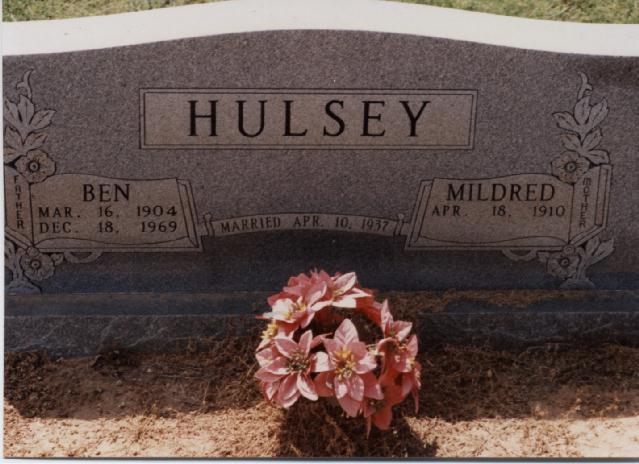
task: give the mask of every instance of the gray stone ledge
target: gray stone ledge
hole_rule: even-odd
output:
[[[257,314],[267,311],[267,298],[273,292],[172,293],[66,293],[5,295],[5,315],[10,316],[115,316],[212,315],[238,315]],[[567,310],[574,312],[598,312],[639,311],[639,290],[580,290],[572,291],[532,289],[514,290],[442,290],[399,292],[380,292],[377,298],[399,297],[415,311],[420,311],[419,304],[427,301],[441,306],[440,310],[456,313],[527,311],[534,312],[563,312]]]
[[[181,351],[194,343],[199,348],[204,348],[213,341],[230,335],[255,334],[255,342],[263,322],[247,315],[146,315],[118,316],[6,316],[5,321],[5,352],[43,350],[54,356],[87,356],[114,349],[171,352]],[[459,344],[518,350],[546,344],[582,344],[591,345],[609,343],[639,346],[639,311],[594,312],[519,311],[517,312],[429,313],[421,314],[415,322],[423,349],[432,349],[445,344]]]

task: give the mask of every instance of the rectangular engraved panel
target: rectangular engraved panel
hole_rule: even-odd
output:
[[[42,182],[33,184],[19,183],[22,178],[14,169],[5,169],[7,204],[7,233],[27,244],[32,244],[42,251],[93,251],[98,250],[121,251],[157,251],[161,250],[196,251],[202,249],[197,233],[190,187],[187,182],[175,178],[149,180],[121,179],[82,174],[62,174],[50,177]]]
[[[473,90],[413,90],[405,91],[383,90],[283,90],[257,89],[227,90],[199,89],[142,89],[140,97],[141,127],[141,147],[151,149],[165,148],[294,149],[473,149],[477,92]]]
[[[607,165],[590,169],[575,185],[563,182],[549,174],[521,174],[489,179],[436,179],[422,183],[419,196],[417,213],[406,249],[442,248],[449,249],[472,249],[535,248],[560,249],[569,243],[578,245],[601,232],[605,222],[598,219],[605,216],[610,178],[610,169]]]

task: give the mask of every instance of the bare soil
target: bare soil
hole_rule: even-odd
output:
[[[6,354],[5,359],[5,456],[146,457],[312,456],[451,457],[639,457],[639,349],[620,346],[584,348],[544,345],[516,353],[469,347],[445,347],[421,354],[424,381],[418,414],[414,412],[410,401],[398,408],[392,430],[385,432],[374,430],[367,440],[362,419],[346,419],[337,407],[326,402],[300,401],[287,412],[263,402],[253,377],[256,368],[253,356],[256,333],[212,343],[203,351],[194,342],[186,352],[175,354],[133,353],[114,351],[90,358],[50,359],[39,353]]]

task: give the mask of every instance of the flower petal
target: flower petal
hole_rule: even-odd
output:
[[[299,398],[301,396],[300,391],[296,389],[294,394],[293,396],[281,399],[281,401],[278,397],[278,401],[282,407],[287,408],[288,408],[294,404]]]
[[[262,350],[269,345],[270,345],[271,341],[271,339],[267,339],[262,339],[259,344],[256,351],[258,351],[258,352]]]
[[[296,397],[296,394],[299,398],[299,393],[296,382],[297,375],[292,374],[285,377],[281,382],[280,387],[278,391],[277,400],[283,407],[288,407],[296,401],[289,402],[290,399]]]
[[[334,392],[332,386],[333,385],[332,378],[332,374],[328,372],[322,372],[315,377],[314,381],[316,389],[318,395],[324,397],[328,397],[333,396]]]
[[[300,321],[300,327],[304,328],[308,326],[312,320],[314,316],[315,312],[307,310],[303,314],[299,321]]]
[[[401,394],[402,396],[406,396],[410,393],[413,388],[414,384],[412,376],[413,375],[409,373],[407,374],[403,374],[402,377],[401,390]]]
[[[264,382],[269,383],[275,382],[279,380],[284,376],[280,374],[275,374],[268,371],[264,368],[260,368],[255,374],[255,378],[256,378]]]
[[[320,271],[315,274],[317,274],[317,278],[318,280],[322,280],[327,282],[331,280],[331,276],[325,271],[324,270],[320,270]],[[339,273],[337,273],[336,272],[335,277],[339,275]]]
[[[381,323],[383,331],[385,336],[389,336],[388,332],[393,322],[393,318],[390,312],[389,307],[388,300],[384,300],[382,304],[381,311]]]
[[[379,352],[387,349],[386,345],[391,344],[396,344],[396,340],[392,337],[388,337],[378,341],[376,345],[376,350]]]
[[[389,403],[379,410],[373,415],[373,421],[377,428],[382,430],[386,430],[389,428],[392,421],[392,407]]]
[[[349,296],[344,296],[346,297],[340,297],[334,300],[333,302],[333,306],[340,308],[349,309],[355,309],[357,306],[357,300]]]
[[[402,389],[400,385],[392,384],[384,388],[384,392],[385,398],[386,403],[393,405],[401,403],[404,399],[406,395],[402,395]]]
[[[338,399],[343,397],[348,394],[348,386],[344,381],[339,379],[340,378],[335,377],[333,382],[334,392],[335,390],[335,395]]]
[[[364,316],[373,322],[377,325],[383,328],[383,326],[381,322],[381,318],[380,311],[373,303],[367,303],[365,299],[360,299],[360,303],[361,305],[358,309]]]
[[[289,338],[283,337],[278,336],[278,337],[273,338],[274,345],[280,353],[290,359],[298,352],[300,348],[299,345]]]
[[[361,289],[356,287],[351,290],[350,295],[354,298],[363,299],[368,298],[372,298],[373,295],[372,295],[371,291],[365,289]]]
[[[405,373],[412,371],[412,364],[410,361],[411,356],[408,352],[404,351],[399,354],[392,357],[391,363],[396,370],[400,372]]]
[[[354,287],[357,282],[357,277],[355,272],[351,272],[340,276],[334,279],[333,284],[334,288],[339,291],[343,293],[350,290]]]
[[[279,380],[275,382],[261,382],[261,385],[263,393],[268,400],[271,401],[276,394],[278,390],[280,384]]]
[[[308,306],[313,306],[321,299],[326,295],[327,291],[327,286],[325,282],[320,282],[312,286],[308,291],[307,295],[305,299]]]
[[[280,321],[286,321],[291,322],[291,315],[295,313],[296,308],[295,304],[292,300],[288,299],[281,299],[276,301],[272,307],[272,311],[263,315]]]
[[[403,341],[409,334],[412,329],[412,323],[404,321],[396,321],[393,328],[395,333],[395,337],[400,341]]]
[[[364,397],[364,382],[359,375],[353,375],[348,379],[347,379],[346,383],[348,387],[348,393],[354,400],[358,401],[362,401]]]
[[[311,349],[312,349],[318,346],[323,343],[324,339],[331,333],[325,333],[327,334],[322,334],[314,337],[311,343]]]
[[[411,338],[409,340],[407,344],[408,351],[410,355],[410,356],[415,357],[418,353],[418,342],[417,338],[415,334],[413,334]]]
[[[374,403],[369,401],[363,401],[361,404],[361,411],[364,418],[369,418],[376,411]]]
[[[387,389],[395,386],[395,379],[401,374],[394,369],[391,362],[387,367],[379,376],[379,384],[383,387],[385,394],[385,398],[388,399],[388,394]]]
[[[262,368],[273,374],[280,375],[286,375],[288,372],[288,360],[283,357],[279,357],[269,364]]]
[[[366,345],[361,341],[357,340],[358,341],[353,341],[347,344],[345,347],[353,353],[356,359],[360,359],[366,356],[368,352]]]
[[[368,351],[365,356],[356,362],[354,367],[354,371],[359,374],[363,374],[369,372],[373,370],[377,367],[377,363],[375,358],[373,354]]]
[[[349,343],[353,341],[358,341],[358,334],[356,329],[354,325],[350,319],[344,319],[338,328],[335,333],[334,339],[343,345],[347,345]]]
[[[313,312],[317,312],[325,308],[333,305],[333,301],[329,300],[325,300],[327,301],[319,301],[315,303],[309,307],[309,310]]]
[[[323,342],[325,347],[329,353],[332,353],[340,350],[342,346],[342,345],[335,340],[333,339],[324,339]]]
[[[298,345],[300,350],[307,355],[309,354],[311,348],[311,344],[313,339],[312,331],[308,330],[301,335]]]
[[[255,355],[260,367],[264,367],[270,364],[279,357],[279,353],[271,347],[258,351]]]
[[[318,394],[316,390],[315,386],[307,374],[297,374],[297,387],[301,395],[310,400],[315,401],[318,399]]]
[[[361,406],[361,402],[355,400],[349,396],[347,395],[337,399],[343,410],[347,413],[348,416],[352,417],[356,417],[359,412]]]
[[[298,297],[303,295],[311,284],[311,280],[308,276],[301,272],[298,276],[291,277],[288,281],[287,286],[283,290],[284,292]]]
[[[315,353],[312,361],[311,368],[311,372],[325,372],[333,370],[334,368],[327,353],[321,351]]]
[[[268,297],[267,301],[269,306],[274,306],[274,305],[278,300],[282,299],[286,299],[289,295],[288,296],[285,292],[281,292],[276,294],[275,294]]]
[[[361,377],[364,382],[364,397],[380,400],[384,400],[384,395],[377,379],[373,373],[369,372],[370,373],[363,374]]]

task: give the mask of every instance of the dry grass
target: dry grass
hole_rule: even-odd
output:
[[[206,344],[211,348],[201,352],[195,345],[181,354],[141,354],[113,351],[94,358],[51,360],[38,353],[6,355],[5,367],[5,453],[12,456],[169,456],[176,457],[273,456],[306,457],[332,456],[353,457],[443,456],[452,457],[498,456],[509,457],[630,456],[639,454],[639,350],[621,346],[585,348],[537,348],[515,353],[478,348],[449,346],[422,354],[424,385],[421,393],[419,414],[414,412],[410,400],[397,409],[393,429],[385,434],[375,430],[366,441],[362,419],[346,419],[336,405],[326,402],[299,402],[286,412],[263,402],[253,378],[256,366],[252,355],[257,333]]]
[[[461,9],[495,14],[539,19],[596,23],[639,23],[639,2],[635,0],[503,0],[401,0],[406,2]]]
[[[457,0],[398,0],[414,3],[454,8],[505,15],[554,20],[605,23],[639,23],[639,2],[635,0]],[[207,2],[216,0],[76,0],[72,1],[62,0],[4,0],[3,5],[4,21],[20,21],[42,19],[48,19],[110,14],[123,12]]]
[[[147,10],[151,9],[201,3],[216,0],[71,0],[4,0],[3,5],[3,21],[20,21],[67,18],[75,17],[112,14],[126,12]]]

